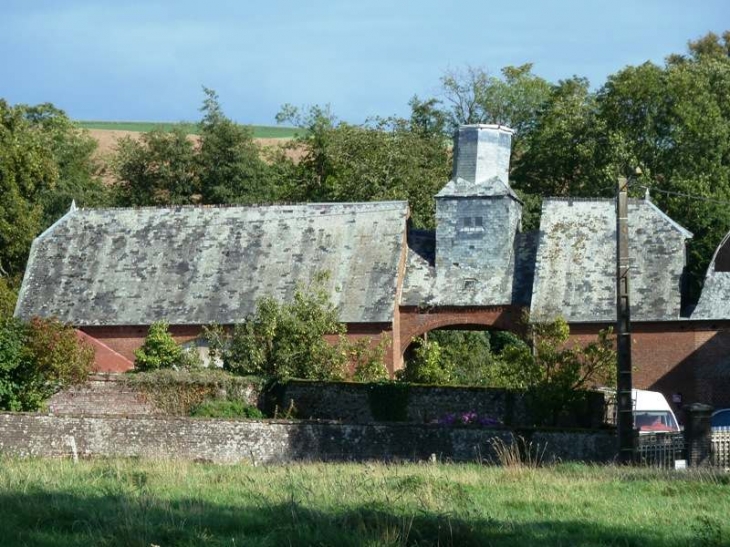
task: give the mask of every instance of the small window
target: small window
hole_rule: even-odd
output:
[[[477,227],[482,227],[483,225],[483,218],[481,217],[474,217],[474,226]]]
[[[472,225],[472,218],[470,217],[464,217],[463,220],[463,226],[466,228],[470,228]]]

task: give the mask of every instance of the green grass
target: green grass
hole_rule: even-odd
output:
[[[79,126],[86,129],[118,130],[146,132],[158,128],[169,131],[176,127],[183,127],[188,134],[199,134],[197,124],[188,122],[168,123],[144,122],[125,122],[121,121],[117,122],[107,121],[75,121]],[[251,126],[253,130],[255,138],[293,138],[299,130],[297,128],[272,126]]]
[[[578,546],[599,545],[642,546],[727,545],[730,541],[730,476],[710,473],[674,472],[567,465],[534,470],[461,465],[306,464],[283,466],[222,466],[164,461],[105,460],[81,461],[0,459],[0,541],[3,545],[58,546],[115,545],[121,546],[252,545],[270,546],[293,545],[373,546],[378,545],[451,546],[504,545]]]

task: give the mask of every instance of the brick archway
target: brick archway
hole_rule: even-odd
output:
[[[400,363],[402,367],[402,356],[414,338],[434,329],[457,326],[479,326],[520,333],[525,329],[522,322],[524,308],[517,306],[490,306],[488,307],[438,307],[430,308],[408,307],[401,307],[399,311],[400,335],[400,342],[397,355],[400,359]]]

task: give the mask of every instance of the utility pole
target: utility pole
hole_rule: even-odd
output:
[[[632,366],[629,291],[629,271],[628,214],[628,198],[627,194],[628,180],[622,176],[618,181],[616,203],[617,271],[616,275],[617,285],[617,320],[616,324],[617,342],[617,408],[618,444],[619,463],[626,464],[633,462],[634,456],[634,434],[632,388]]]

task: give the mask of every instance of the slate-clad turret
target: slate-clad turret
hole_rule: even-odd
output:
[[[522,208],[521,202],[509,185],[509,163],[512,129],[494,125],[469,125],[460,127],[455,136],[453,179],[437,194],[436,265],[437,275],[451,275],[457,270],[475,270],[472,275],[477,281],[489,278],[501,280],[497,293],[509,302],[514,261],[514,248],[516,233],[520,231]]]

